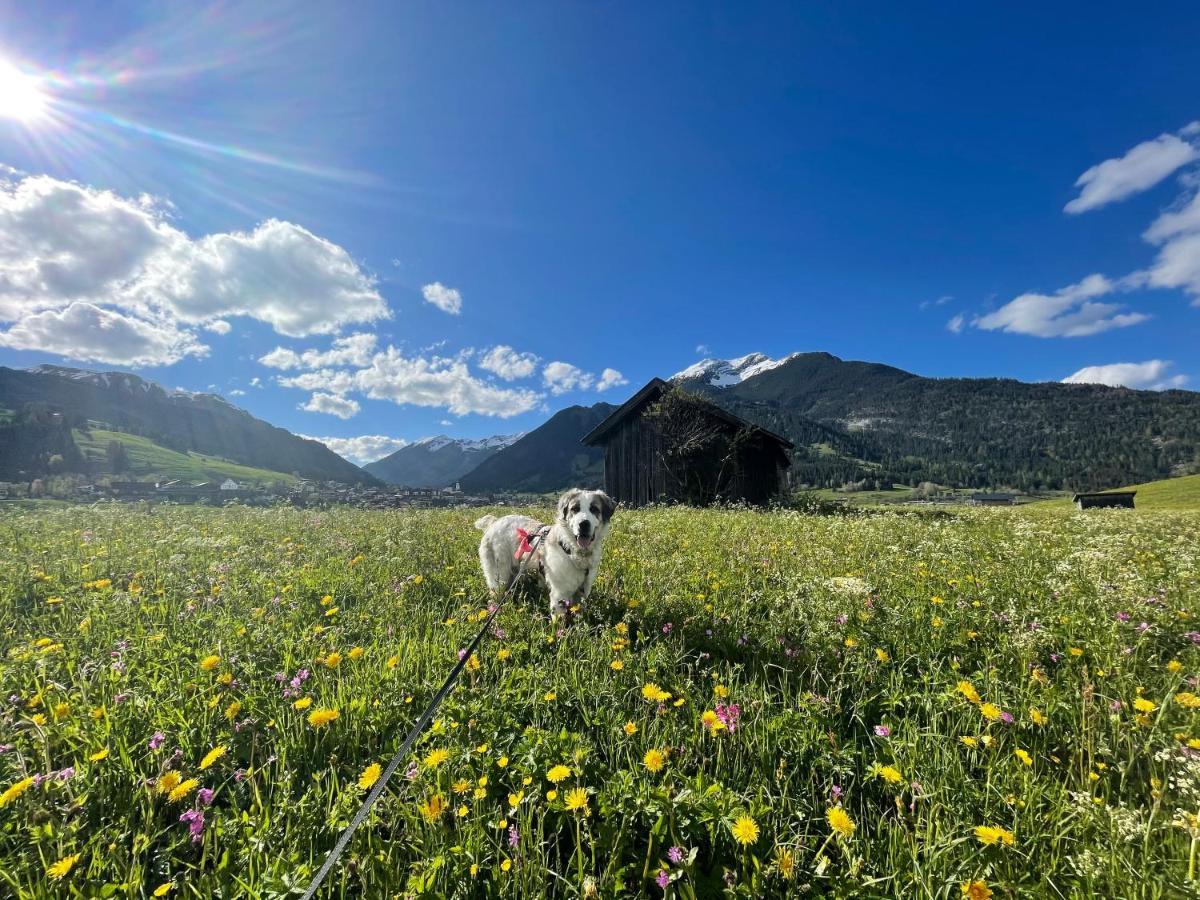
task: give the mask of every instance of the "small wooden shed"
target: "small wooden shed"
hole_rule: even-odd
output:
[[[631,507],[656,502],[708,503],[717,500],[765,505],[783,489],[790,460],[786,452],[794,446],[789,440],[760,426],[750,423],[706,400],[691,395],[694,411],[715,439],[709,443],[714,449],[706,456],[691,459],[689,472],[674,471],[668,460],[672,458],[670,438],[649,411],[673,386],[656,377],[581,439],[584,445],[604,447],[604,490],[615,500]],[[697,488],[698,478],[689,477],[705,473],[710,484]]]
[[[1134,498],[1137,491],[1110,491],[1108,492],[1076,493],[1073,497],[1073,501],[1079,510],[1095,508],[1134,508]]]
[[[977,492],[971,495],[970,501],[971,505],[982,506],[1010,506],[1015,505],[1016,501],[1015,494],[1006,492]]]

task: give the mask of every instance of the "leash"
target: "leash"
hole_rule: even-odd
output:
[[[404,741],[366,797],[353,818],[343,831],[321,867],[302,896],[302,900],[311,900],[343,853],[355,832],[365,819],[370,809],[382,793],[392,775],[407,756],[417,738],[428,724],[442,702],[452,689],[465,666],[482,641],[493,621],[506,601],[510,598],[525,571],[529,555],[521,555],[519,569],[504,595],[499,599],[474,638],[422,714],[409,730]]]

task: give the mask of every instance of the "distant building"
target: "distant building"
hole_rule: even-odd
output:
[[[724,439],[673,472],[668,465],[670,439],[648,413],[650,407],[662,398],[672,387],[661,379],[655,378],[581,439],[583,444],[604,448],[604,490],[616,501],[633,507],[658,502],[710,502],[714,500],[765,504],[778,494],[786,483],[786,471],[790,463],[787,451],[794,446],[788,439],[744,420],[708,401],[697,414],[700,425]],[[696,482],[705,481],[703,490],[695,490]]]
[[[978,506],[1010,506],[1015,505],[1016,499],[1015,494],[1006,492],[975,492],[970,499],[970,504]]]
[[[1077,493],[1073,496],[1073,501],[1079,510],[1097,508],[1135,508],[1134,500],[1136,491],[1111,491],[1107,492]]]
[[[227,477],[220,485],[220,490],[225,491],[237,491],[242,487],[234,480]]]

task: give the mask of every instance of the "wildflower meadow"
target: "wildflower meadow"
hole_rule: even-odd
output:
[[[780,511],[651,509],[618,512],[594,596],[569,627],[550,622],[543,599],[523,592],[504,608],[461,681],[390,784],[321,893],[329,897],[775,897],[1195,897],[1200,821],[1200,513],[1135,511],[971,510],[933,515],[894,511],[823,517]],[[21,897],[282,897],[300,893],[486,614],[489,604],[476,559],[478,512],[112,507],[9,510],[0,519],[0,894]]]

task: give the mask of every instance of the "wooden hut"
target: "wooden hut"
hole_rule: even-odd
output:
[[[581,443],[604,448],[605,491],[615,500],[632,507],[654,502],[710,503],[716,500],[764,505],[780,492],[786,482],[786,471],[790,463],[787,452],[794,445],[782,436],[748,422],[695,395],[686,395],[695,431],[703,434],[702,449],[693,454],[679,452],[677,430],[665,426],[656,415],[657,405],[673,386],[656,377],[584,437]]]
[[[1095,508],[1134,508],[1134,498],[1137,491],[1108,491],[1110,492],[1076,493],[1073,497],[1073,501],[1079,510]]]

